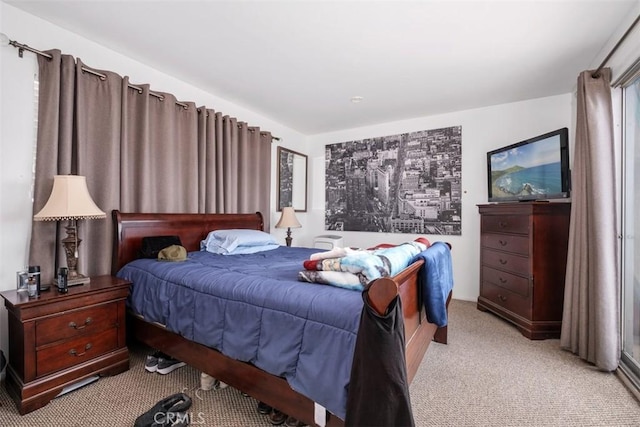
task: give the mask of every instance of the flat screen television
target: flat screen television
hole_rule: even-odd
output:
[[[488,202],[545,200],[554,199],[564,199],[570,197],[570,177],[568,143],[568,128],[563,128],[519,142],[487,153],[488,183]]]

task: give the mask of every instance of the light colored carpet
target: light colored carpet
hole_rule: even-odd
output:
[[[615,374],[600,372],[574,355],[559,348],[559,340],[532,341],[522,336],[515,327],[491,314],[478,311],[475,303],[454,300],[450,306],[449,333],[448,345],[431,344],[410,389],[416,424],[423,426],[528,426],[534,427],[569,426],[587,427],[640,426],[640,404]]]
[[[417,426],[640,426],[640,405],[615,375],[598,372],[571,354],[559,349],[557,340],[531,341],[523,337],[514,327],[490,314],[479,312],[472,302],[453,300],[450,307],[449,345],[431,344],[410,389],[415,421]],[[206,392],[199,389],[199,372],[189,367],[184,367],[164,376],[145,372],[143,368],[146,347],[131,348],[131,370],[114,377],[107,377],[55,400],[43,408],[21,417],[4,388],[0,390],[0,423],[4,426],[132,426],[136,417],[147,410],[163,397],[183,391],[194,399],[191,409],[192,425],[221,426],[270,426],[266,418],[256,411],[256,401],[231,388]]]

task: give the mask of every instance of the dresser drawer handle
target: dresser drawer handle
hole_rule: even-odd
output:
[[[88,317],[84,322],[84,324],[80,326],[79,326],[74,322],[70,322],[68,326],[77,330],[83,329],[91,323],[92,321],[91,317]]]
[[[508,241],[503,240],[499,240],[500,245],[505,246],[507,245]]]
[[[506,228],[508,224],[506,221],[500,221],[499,223],[499,227],[502,228]]]
[[[90,348],[91,350],[92,345],[91,343],[87,343],[84,348],[84,351],[81,353],[76,353],[78,352],[74,349],[71,349],[69,352],[70,355],[78,357],[83,356]]]
[[[500,283],[504,284],[508,282],[508,280],[501,277],[499,277],[499,279]]]
[[[500,264],[505,265],[506,265],[508,261],[503,259],[499,259]]]
[[[503,302],[505,302],[507,299],[508,298],[500,294],[498,294],[498,298]]]

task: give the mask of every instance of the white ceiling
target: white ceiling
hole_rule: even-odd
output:
[[[635,8],[638,0],[438,1],[84,1],[63,0],[27,1],[3,0],[12,5],[248,109],[308,135],[373,124],[487,106],[572,92],[578,73],[589,67],[612,36],[616,36]],[[354,95],[365,98],[357,104],[350,101]],[[127,70],[113,70],[125,75]]]

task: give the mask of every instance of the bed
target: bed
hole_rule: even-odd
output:
[[[286,349],[289,329],[297,330],[292,320],[312,315],[319,318],[306,319],[307,323],[333,322],[333,314],[316,313],[315,307],[324,307],[320,300],[339,301],[333,309],[350,312],[354,315],[340,324],[322,325],[316,329],[330,329],[339,331],[338,341],[344,341],[348,347],[351,342],[355,341],[353,319],[357,322],[362,305],[362,297],[359,293],[329,286],[282,280],[279,272],[265,271],[263,285],[268,292],[259,302],[241,301],[241,306],[276,313],[281,319],[281,329],[288,330],[286,335],[266,339],[266,345],[260,345],[253,356],[226,354],[244,351],[244,346],[256,344],[240,340],[225,346],[221,352],[213,348],[221,340],[219,332],[194,332],[192,322],[186,321],[166,320],[164,314],[129,305],[128,337],[160,350],[309,425],[314,425],[315,402],[320,401],[305,385],[305,378],[314,374],[300,364],[291,369],[269,365],[268,354],[263,357],[261,349],[276,345]],[[200,243],[211,230],[230,229],[263,230],[263,219],[260,213],[250,214],[169,214],[125,213],[113,211],[114,233],[112,271],[114,275],[121,274],[124,266],[129,273],[154,260],[137,260],[143,237],[177,235],[190,254],[190,260],[198,265],[207,263],[199,252]],[[447,326],[439,327],[427,321],[421,298],[418,276],[425,261],[418,260],[393,277],[378,279],[371,284],[368,295],[370,305],[382,314],[392,299],[399,295],[402,303],[406,342],[406,364],[408,380],[412,380],[431,341],[447,343]],[[282,247],[271,252],[282,258],[297,264],[310,254],[320,249]],[[327,402],[326,424],[330,426],[343,425],[343,408],[335,402]],[[315,289],[315,299],[304,314],[287,312],[301,310],[281,296],[296,294],[294,299],[303,300],[311,289]],[[239,282],[232,285],[226,298],[232,300],[254,297],[253,293],[244,292]],[[224,321],[234,325],[242,323],[231,308],[232,303],[224,305]],[[142,279],[133,279],[132,300],[141,300]],[[341,344],[320,346],[330,360],[336,359],[335,353]],[[300,378],[289,377],[279,372],[295,371],[301,369]],[[206,305],[201,292],[195,299]],[[187,293],[181,293],[179,298],[190,298]],[[202,285],[193,284],[197,293]],[[336,373],[338,384],[344,380]],[[332,365],[327,365],[329,373],[334,369]],[[333,374],[319,376],[331,379]],[[180,302],[181,306],[197,305]],[[304,353],[309,354],[313,349],[309,347]],[[250,331],[252,326],[242,325]],[[328,338],[320,336],[318,342]],[[285,305],[271,306],[277,302]],[[211,327],[212,320],[204,326]],[[180,268],[188,268],[182,263]]]

